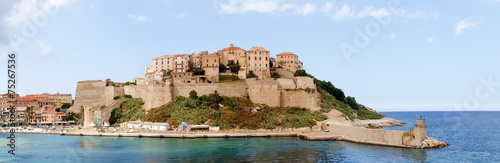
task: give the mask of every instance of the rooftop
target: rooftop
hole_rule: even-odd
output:
[[[251,48],[247,51],[269,51],[265,49],[266,48],[260,47],[255,46]]]

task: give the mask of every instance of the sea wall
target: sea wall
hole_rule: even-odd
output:
[[[361,143],[376,144],[384,144],[396,146],[407,146],[411,147],[420,145],[422,141],[426,138],[425,120],[417,120],[418,125],[413,128],[412,130],[408,131],[385,130],[379,129],[369,129],[361,127],[349,126],[334,124],[328,124],[327,128],[332,135],[342,135],[347,140]]]

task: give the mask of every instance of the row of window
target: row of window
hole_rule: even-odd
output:
[[[251,59],[251,57],[248,57],[249,62]],[[269,58],[265,57],[265,61],[267,61],[267,59]],[[260,61],[261,59],[261,57],[258,58]],[[257,59],[257,58],[256,56],[255,59],[256,61]]]

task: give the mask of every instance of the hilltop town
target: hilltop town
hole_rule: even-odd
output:
[[[271,58],[270,52],[262,47],[252,47],[247,50],[232,45],[212,53],[206,52],[188,54],[164,55],[152,58],[152,65],[145,66],[145,75],[126,82],[114,82],[109,79],[78,81],[74,101],[71,100],[71,94],[46,94],[9,97],[6,93],[0,100],[4,104],[14,101],[18,102],[17,115],[20,119],[18,125],[40,125],[63,126],[59,132],[63,135],[125,136],[152,137],[173,137],[186,138],[185,132],[202,130],[197,134],[189,134],[188,137],[231,137],[296,136],[309,140],[344,140],[353,142],[409,148],[428,148],[445,147],[449,145],[426,136],[425,118],[418,119],[417,124],[411,131],[374,130],[366,128],[376,128],[405,124],[403,122],[388,118],[363,105],[357,103],[354,97],[345,96],[344,92],[329,82],[316,79],[305,71],[298,55],[291,52],[282,52]],[[233,131],[228,134],[218,130]],[[44,129],[42,133],[52,132]],[[257,129],[273,129],[263,131]],[[239,133],[244,130],[246,134]],[[79,127],[75,128],[75,122]]]

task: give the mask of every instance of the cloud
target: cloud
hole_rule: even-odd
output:
[[[460,20],[460,21],[456,23],[455,34],[458,35],[462,34],[464,31],[465,30],[470,28],[478,24],[482,19],[483,18],[474,18],[470,19],[466,19]]]
[[[435,39],[431,37],[431,38],[428,39],[429,44],[430,43],[432,43],[436,40]]]
[[[357,14],[359,15],[357,16],[362,17],[366,17],[364,16],[369,15],[373,17],[382,17],[390,15],[390,13],[386,8],[374,9],[372,8],[374,7],[365,7],[365,9]]]
[[[20,36],[25,36],[22,38],[27,39],[32,38],[39,30],[49,22],[51,18],[57,14],[59,8],[67,6],[75,0],[20,0],[18,1],[0,1],[0,46],[8,46],[12,38]],[[21,33],[28,28],[34,29],[33,32],[28,35]]]
[[[314,4],[306,3],[305,5],[296,9],[296,11],[297,13],[302,15],[304,16],[310,13],[315,11],[316,7]]]
[[[40,54],[37,55],[44,58],[45,58],[50,56],[52,52],[53,49],[52,46],[49,45],[39,40],[36,40],[36,45],[38,45],[40,49]]]
[[[271,0],[239,0],[241,1],[235,0],[230,0],[226,3],[220,2],[220,8],[224,14],[231,14],[244,13],[249,11],[265,13],[272,13],[279,9],[279,1]]]
[[[396,35],[395,34],[391,34],[390,37],[391,39],[395,39]]]
[[[353,12],[349,6],[350,5],[345,4],[340,10],[338,8],[335,13],[332,17],[336,20],[344,19],[345,18],[349,18],[353,17],[355,13]]]
[[[282,3],[278,0],[230,0],[226,1],[218,1],[218,8],[222,14],[237,14],[249,12],[270,13],[275,13],[282,12],[288,10],[294,10],[297,14],[305,16],[316,11],[316,5],[312,4],[308,2],[302,5],[291,3]]]
[[[141,15],[137,15],[129,14],[128,17],[136,21],[143,21],[147,20],[147,17]]]

